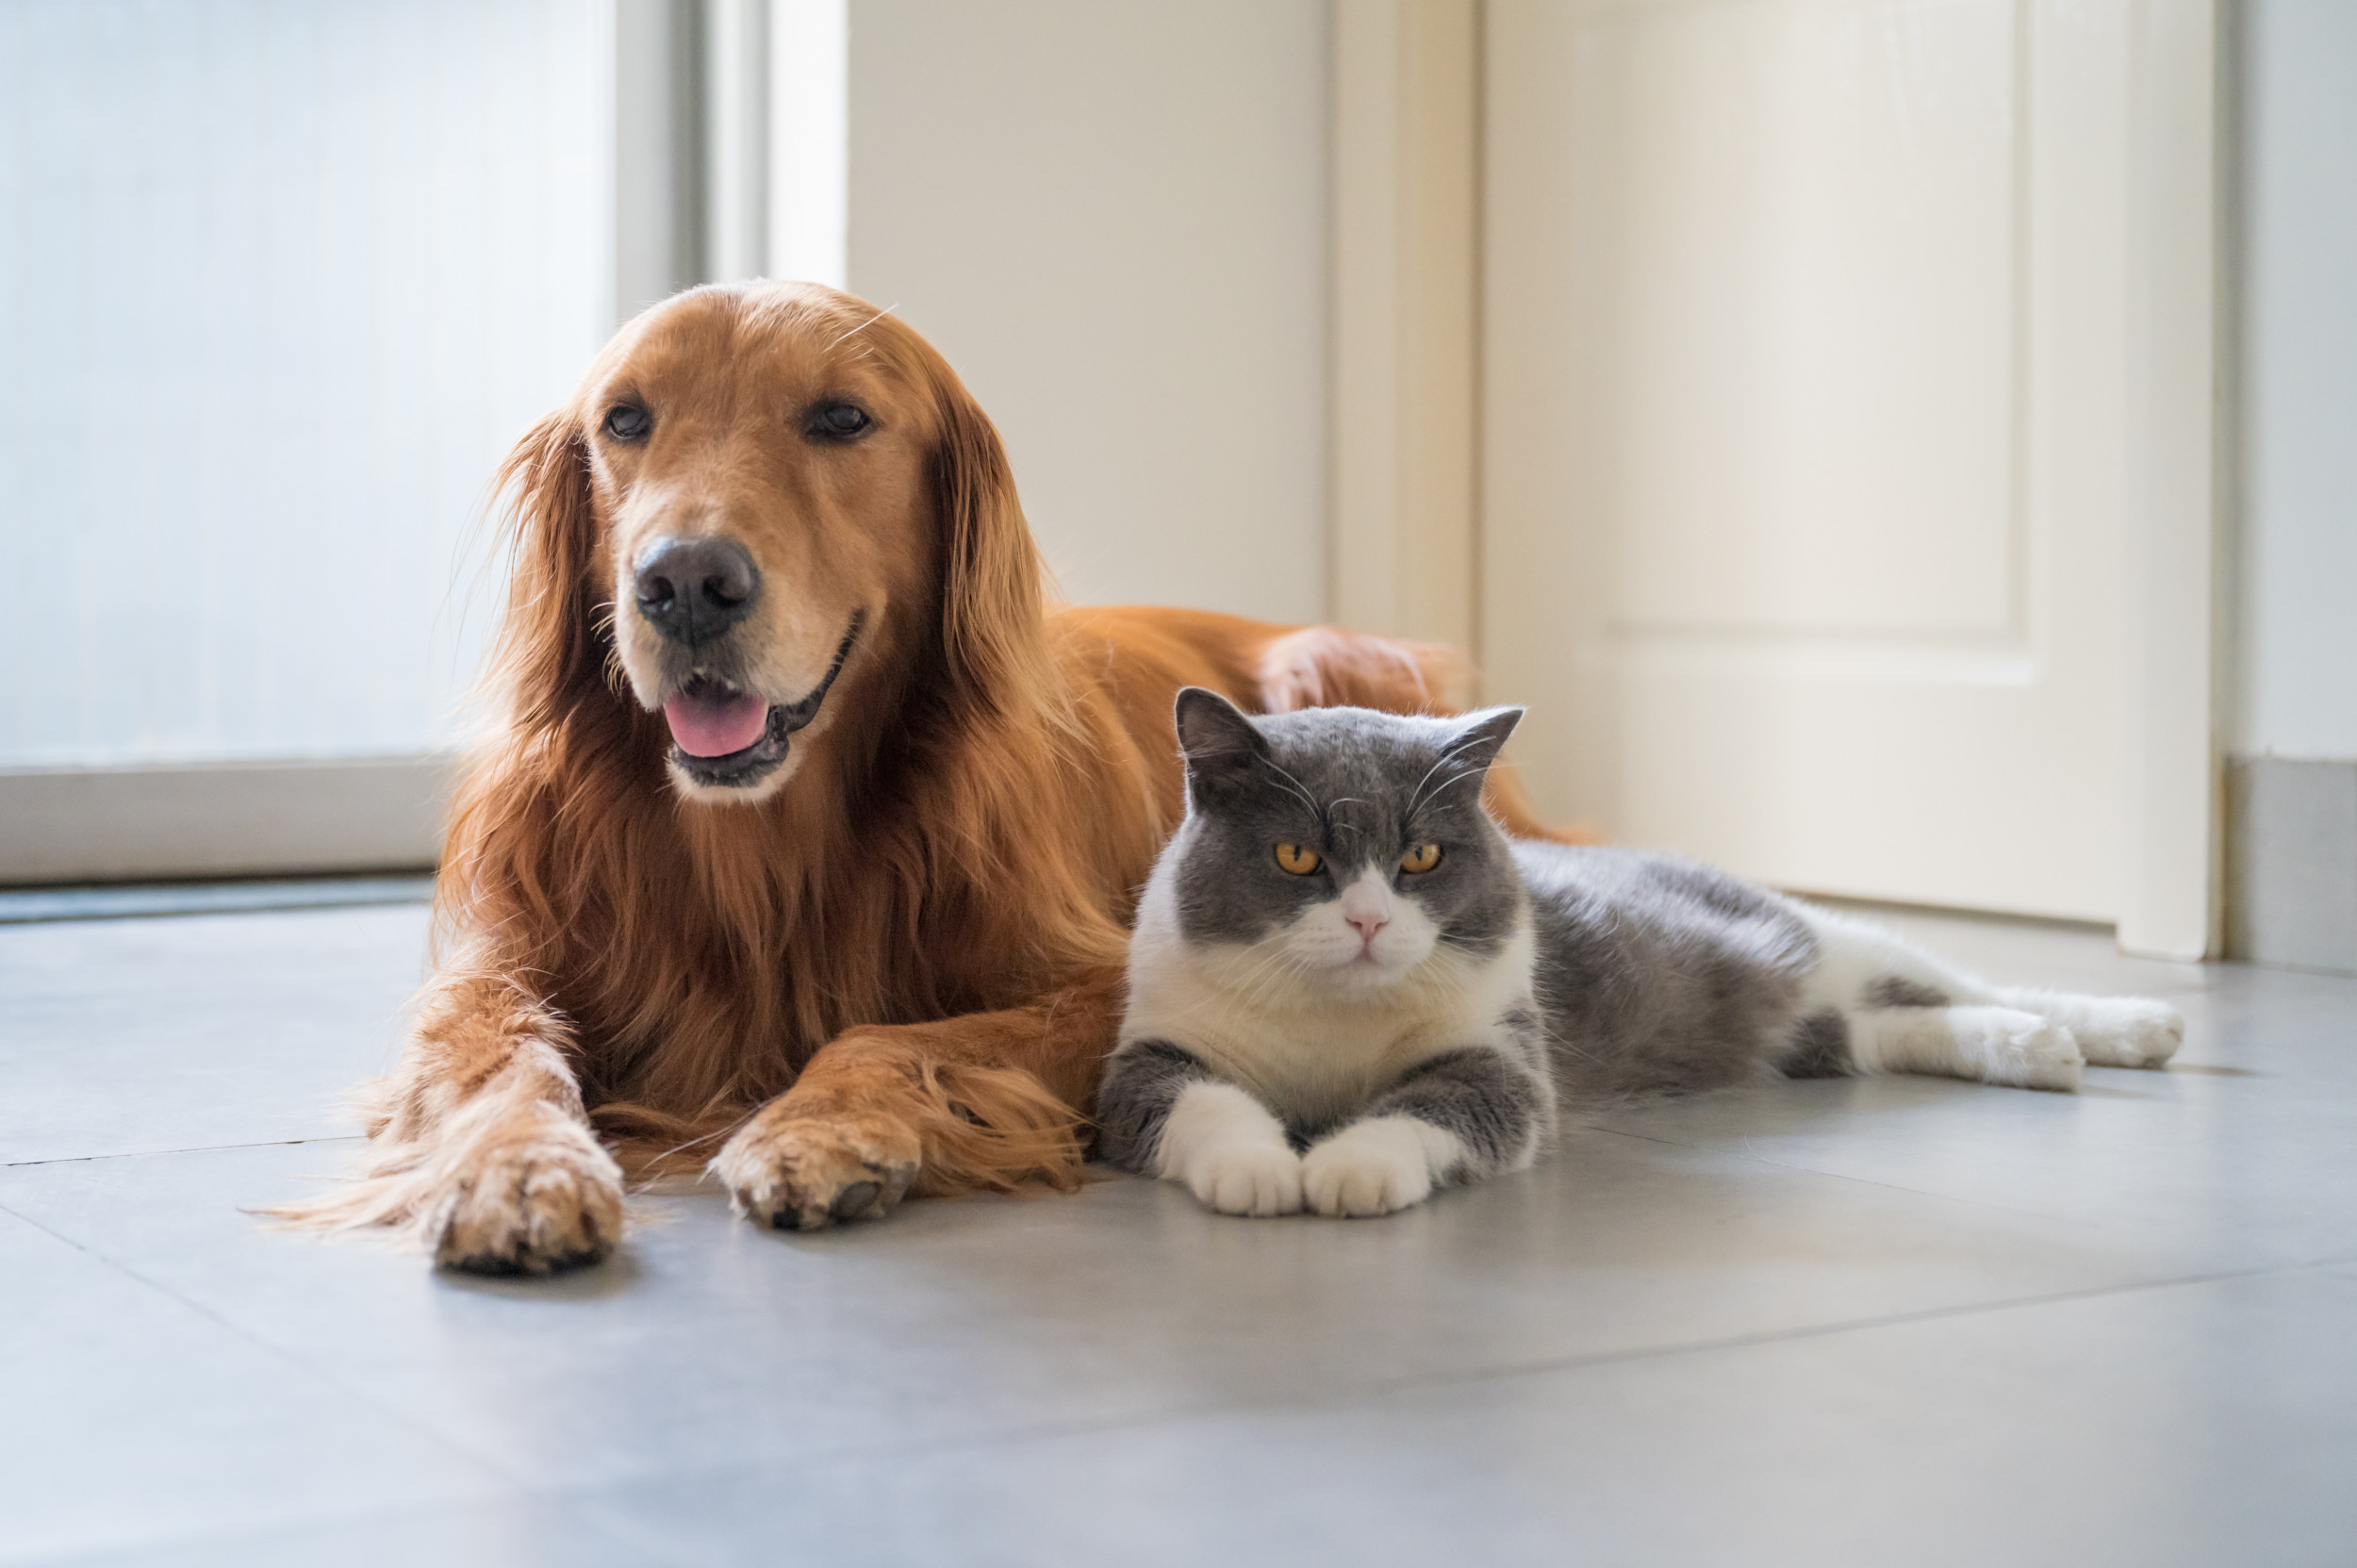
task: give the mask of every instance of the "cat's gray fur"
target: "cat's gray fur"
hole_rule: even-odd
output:
[[[1478,804],[1483,777],[1521,710],[1441,720],[1337,707],[1250,719],[1211,692],[1182,692],[1175,717],[1187,764],[1190,812],[1149,882],[1131,954],[1129,1011],[1097,1100],[1097,1155],[1121,1167],[1185,1181],[1211,1206],[1233,1213],[1380,1213],[1418,1200],[1436,1183],[1468,1180],[1528,1164],[1554,1135],[1560,1106],[1721,1087],[1770,1069],[1803,1078],[1877,1070],[1938,1072],[2039,1087],[2074,1088],[2082,1061],[2156,1066],[2182,1038],[2182,1022],[2162,1004],[1995,990],[1883,933],[1669,855],[1507,840]],[[1302,845],[1323,858],[1313,874],[1294,876],[1277,864],[1277,844]],[[1440,864],[1418,875],[1401,868],[1405,850],[1438,843]]]

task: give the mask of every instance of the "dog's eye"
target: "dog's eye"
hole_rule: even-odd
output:
[[[1297,876],[1308,876],[1319,868],[1322,859],[1318,852],[1306,847],[1284,842],[1276,847],[1275,857],[1280,867],[1288,873]]]
[[[819,404],[809,417],[808,429],[812,435],[836,439],[849,439],[864,434],[875,422],[865,411],[849,403],[832,402]]]
[[[1424,843],[1411,846],[1402,855],[1399,864],[1404,872],[1413,875],[1420,875],[1430,871],[1439,864],[1442,857],[1442,847],[1434,843]]]
[[[604,434],[617,440],[630,442],[640,440],[648,435],[651,426],[651,415],[637,404],[618,404],[610,410],[603,421]]]

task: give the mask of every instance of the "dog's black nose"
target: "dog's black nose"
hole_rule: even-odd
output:
[[[714,638],[750,615],[761,586],[760,572],[747,550],[726,537],[659,538],[641,553],[635,564],[634,587],[639,612],[662,635],[692,646]]]

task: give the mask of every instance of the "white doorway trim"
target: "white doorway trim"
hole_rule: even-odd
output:
[[[2216,957],[2223,952],[2222,885],[2222,544],[2226,540],[2221,283],[2224,233],[2219,136],[2225,90],[2219,0],[2137,0],[2133,22],[2129,140],[2134,187],[2130,193],[2128,517],[2129,687],[2119,946],[2129,952],[2183,959]]]
[[[1333,0],[1329,12],[1332,70],[1332,524],[1329,535],[1328,619],[1357,629],[1477,648],[1478,242],[1480,0]]]

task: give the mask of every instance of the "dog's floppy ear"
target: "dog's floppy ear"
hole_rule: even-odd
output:
[[[504,539],[513,561],[508,602],[498,641],[497,675],[514,697],[519,720],[544,722],[557,717],[566,695],[579,691],[584,682],[602,683],[603,651],[594,626],[594,536],[586,444],[570,411],[559,411],[541,420],[519,441],[499,469],[493,490],[508,511]]]
[[[1009,462],[995,425],[945,365],[936,371],[935,394],[940,406],[942,433],[935,457],[934,491],[943,531],[941,635],[948,679],[963,698],[992,706],[1034,679],[1044,625],[1042,564],[1019,504]]]

